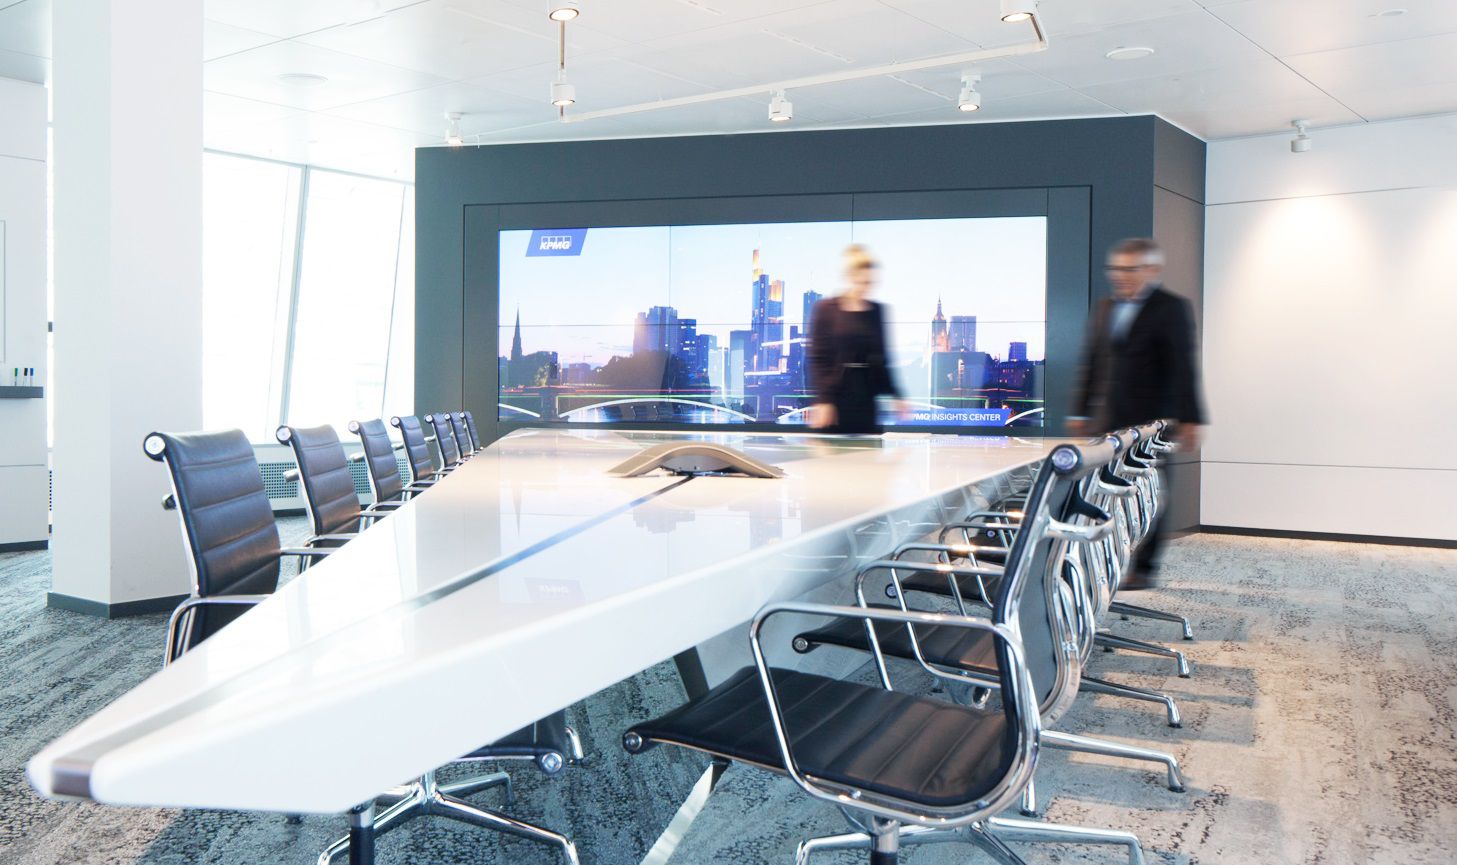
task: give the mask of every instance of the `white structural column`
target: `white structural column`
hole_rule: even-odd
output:
[[[164,468],[143,457],[141,441],[152,430],[185,431],[201,427],[202,216],[202,4],[192,0],[67,0],[54,8],[55,308],[54,564],[51,605],[104,613],[139,611],[151,601],[187,593],[189,586],[176,517],[159,506],[168,489]]]

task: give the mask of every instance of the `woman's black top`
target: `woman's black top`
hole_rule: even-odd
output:
[[[838,298],[828,298],[818,302],[812,310],[807,357],[809,386],[818,402],[828,402],[836,406],[837,424],[829,431],[847,433],[874,433],[880,431],[876,414],[876,396],[899,394],[888,368],[882,305],[871,301],[865,310],[852,311],[843,309]]]

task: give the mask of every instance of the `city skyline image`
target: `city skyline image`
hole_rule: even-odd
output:
[[[917,413],[905,422],[938,425],[1039,425],[1045,324],[1045,221],[1044,217],[506,231],[500,234],[502,419],[625,420],[797,422],[810,397],[805,388],[805,353],[813,303],[841,291],[840,254],[851,241],[866,244],[881,262],[879,299],[886,307],[892,369]]]

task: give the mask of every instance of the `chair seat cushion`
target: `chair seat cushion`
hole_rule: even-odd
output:
[[[512,758],[537,758],[554,752],[567,760],[572,753],[567,727],[565,712],[558,712],[467,755],[466,759]]]
[[[923,655],[931,663],[995,677],[999,675],[996,652],[996,638],[988,631],[952,626],[916,626],[915,633]],[[812,645],[835,645],[870,652],[870,645],[863,621],[843,617],[821,628],[800,633],[795,639],[796,647],[801,639]],[[892,657],[915,659],[907,626],[901,623],[875,622],[877,639],[883,652]],[[888,605],[871,605],[878,608],[900,610]]]
[[[805,775],[926,806],[947,807],[973,802],[993,790],[1005,775],[1016,748],[1016,735],[1000,712],[981,711],[930,698],[789,670],[772,670],[796,762]],[[647,743],[675,744],[784,773],[783,758],[773,730],[768,704],[756,668],[746,667],[706,694],[657,719],[635,725],[628,731]]]

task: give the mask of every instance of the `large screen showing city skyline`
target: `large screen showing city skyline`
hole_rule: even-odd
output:
[[[883,411],[886,425],[949,427],[1042,427],[1044,387],[1047,219],[1016,217],[514,230],[500,231],[500,416],[501,421],[803,424],[814,395],[806,389],[806,354],[812,305],[842,291],[841,253],[850,242],[864,244],[880,264],[875,299],[885,305],[891,371],[905,399],[904,412]]]

